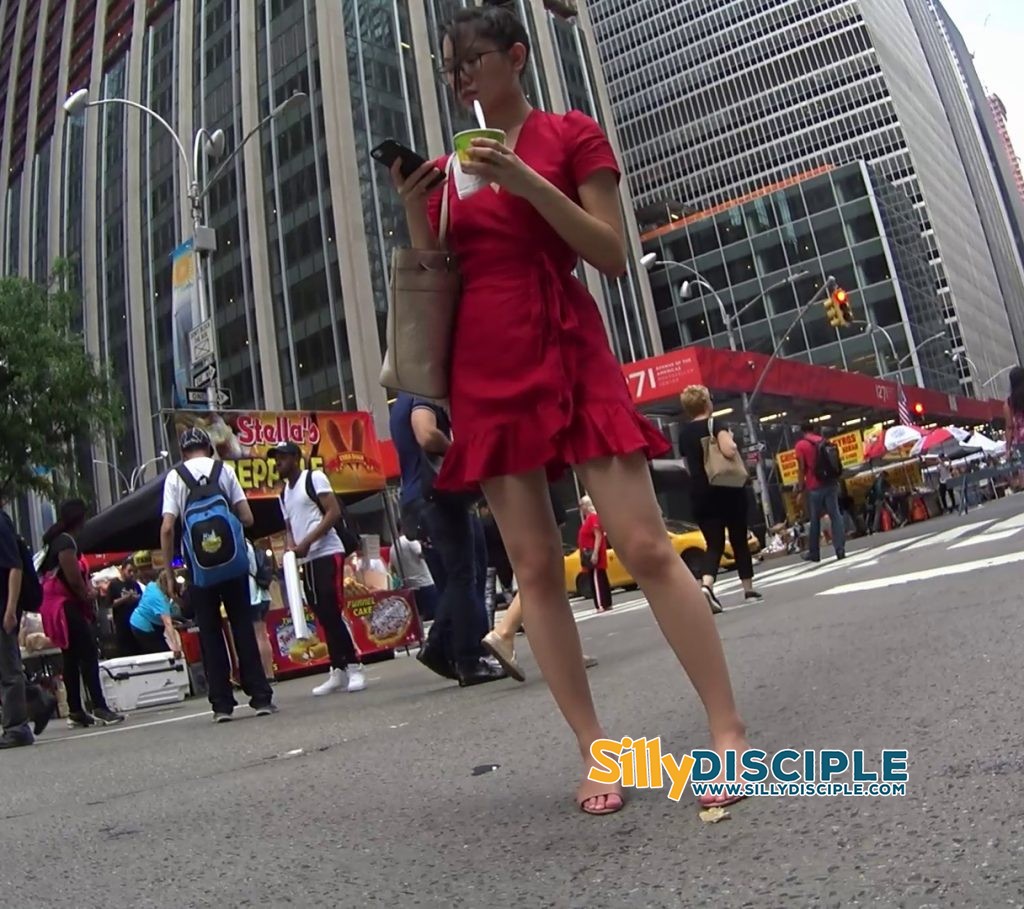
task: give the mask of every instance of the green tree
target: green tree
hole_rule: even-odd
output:
[[[32,489],[54,500],[82,485],[76,471],[75,444],[121,432],[121,396],[107,369],[86,352],[84,338],[72,329],[72,316],[79,304],[77,295],[67,289],[68,268],[60,263],[47,286],[19,277],[0,277],[0,473],[0,502]]]

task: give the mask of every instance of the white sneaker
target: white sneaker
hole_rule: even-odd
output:
[[[334,693],[344,689],[346,684],[346,674],[344,670],[332,667],[325,682],[314,688],[312,692],[314,696],[322,696]]]
[[[348,681],[347,682],[347,691],[350,693],[361,691],[367,687],[364,671],[361,665],[357,665],[349,668],[347,672]]]

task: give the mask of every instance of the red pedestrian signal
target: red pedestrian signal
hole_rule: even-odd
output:
[[[920,402],[915,402],[912,409],[914,414],[919,417],[923,415],[925,410],[924,405]]]

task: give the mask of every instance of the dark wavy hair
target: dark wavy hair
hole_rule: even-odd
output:
[[[460,88],[461,70],[458,66],[477,39],[483,39],[491,42],[500,50],[507,51],[517,44],[522,44],[526,49],[528,61],[531,48],[529,35],[525,26],[513,11],[505,6],[489,5],[461,8],[440,30],[439,43],[442,48],[446,38],[451,42],[453,50],[454,84],[456,91]]]
[[[1024,414],[1024,367],[1018,366],[1012,369],[1009,374],[1009,389],[1008,403],[1012,412],[1016,414]]]
[[[58,510],[58,520],[47,529],[43,536],[43,544],[48,546],[63,533],[76,533],[85,522],[87,511],[87,503],[81,499],[70,499],[61,503]]]

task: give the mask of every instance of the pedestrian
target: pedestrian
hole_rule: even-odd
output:
[[[1018,468],[1014,476],[1013,489],[1018,492],[1024,489],[1024,367],[1016,366],[1009,373],[1009,393],[1004,405],[1005,436],[1007,456],[1011,463],[1015,462]],[[964,510],[966,514],[966,484],[965,482]]]
[[[424,545],[419,541],[410,539],[405,534],[401,524],[399,524],[398,535],[393,544],[390,567],[402,586],[413,591],[418,612],[422,621],[432,621],[436,615],[439,594],[431,572],[424,555]]]
[[[175,657],[180,656],[182,649],[181,641],[172,619],[173,595],[169,569],[163,569],[154,580],[148,582],[130,618],[130,624],[139,654],[165,653],[171,651]]]
[[[579,500],[579,511],[582,522],[577,539],[582,569],[589,579],[590,592],[594,599],[596,612],[607,612],[612,610],[612,600],[610,584],[607,573],[608,565],[608,540],[592,500],[588,495]]]
[[[269,683],[275,679],[274,657],[266,620],[271,606],[272,598],[269,588],[275,575],[271,556],[256,549],[253,543],[247,539],[246,543],[249,566],[249,589],[254,631],[264,673]]]
[[[130,656],[136,652],[136,642],[130,623],[131,614],[142,596],[143,588],[137,577],[136,557],[144,554],[137,553],[124,561],[121,567],[121,577],[112,581],[108,588],[108,599],[111,603],[112,617],[118,651],[121,656]]]
[[[402,392],[398,395],[391,409],[390,429],[399,459],[401,477],[400,504],[404,528],[417,528],[417,537],[427,536],[440,557],[445,577],[433,624],[416,658],[425,666],[442,677],[457,680],[461,688],[505,678],[506,673],[485,660],[481,640],[487,630],[481,621],[477,591],[476,547],[470,510],[474,496],[442,493],[435,488],[436,475],[452,443],[449,419],[443,407]]]
[[[514,596],[514,574],[493,514],[484,502],[478,509],[486,544],[488,574],[487,575],[487,598],[489,603],[497,601],[497,584],[501,584],[501,591],[507,608]]]
[[[2,726],[0,749],[31,745],[46,727],[56,705],[56,699],[40,690],[38,686],[28,684],[21,658],[18,636],[22,616],[26,610],[39,608],[41,595],[28,547],[18,536],[12,520],[5,511],[0,510],[0,603],[3,607],[0,623],[0,722]],[[29,728],[29,719],[34,720],[34,730]]]
[[[454,437],[437,484],[452,494],[482,488],[500,529],[519,585],[532,651],[579,746],[583,779],[576,792],[577,806],[588,814],[609,814],[624,807],[621,786],[590,781],[591,743],[606,736],[592,703],[577,628],[565,592],[562,542],[547,493],[547,481],[573,464],[596,504],[619,557],[644,590],[661,627],[705,703],[714,748],[745,750],[745,730],[735,705],[721,643],[698,586],[672,548],[655,495],[647,460],[669,451],[668,441],[637,413],[594,299],[574,276],[580,257],[612,280],[626,271],[626,242],[618,191],[619,167],[607,138],[595,121],[576,111],[560,115],[532,109],[521,84],[530,53],[527,29],[507,7],[473,6],[458,10],[443,31],[441,69],[458,103],[470,109],[478,102],[488,125],[506,132],[507,140],[473,139],[468,162],[453,164],[453,176],[439,192],[431,189],[444,162],[426,163],[405,179],[398,162],[392,173],[404,206],[413,247],[437,249],[442,193],[448,193],[452,227],[446,243],[460,265],[461,290],[450,364],[450,400]],[[475,196],[458,198],[467,174],[484,186]]]
[[[494,657],[510,676],[520,682],[525,682],[525,675],[517,659],[515,649],[515,636],[523,629],[523,611],[521,597],[517,591],[499,623],[486,634],[482,642],[484,649]],[[565,509],[562,505],[554,488],[550,485],[548,490],[556,523],[560,531],[564,528],[567,518]],[[598,665],[597,659],[583,654],[585,668],[592,668]]]
[[[827,513],[829,517],[833,548],[837,559],[845,559],[845,527],[839,507],[839,483],[842,472],[842,466],[838,450],[832,442],[818,433],[814,425],[808,423],[801,427],[802,437],[795,446],[798,469],[797,491],[806,494],[806,508],[809,515],[808,548],[803,560],[816,563],[820,561],[822,515]]]
[[[940,509],[943,514],[955,512],[957,505],[955,495],[952,488],[952,472],[948,457],[942,455],[937,468],[938,484],[938,490]],[[949,503],[947,507],[947,498]]]
[[[69,710],[68,723],[73,728],[119,724],[126,718],[108,707],[100,681],[98,654],[95,630],[97,593],[90,582],[78,548],[77,537],[86,520],[87,508],[83,499],[72,499],[60,503],[57,521],[47,529],[43,536],[45,551],[39,572],[43,575],[43,603],[41,609],[45,635],[62,651],[63,678],[66,690]],[[91,714],[84,709],[81,688],[83,680],[92,706]]]
[[[161,543],[164,565],[173,565],[176,527],[182,529],[182,554],[190,571],[189,604],[198,625],[214,723],[231,722],[236,704],[231,682],[231,665],[224,636],[221,606],[230,624],[242,687],[256,716],[266,716],[276,712],[272,690],[265,678],[253,627],[248,584],[248,561],[243,528],[253,526],[253,514],[232,467],[214,457],[214,449],[208,434],[200,427],[189,427],[178,440],[184,461],[167,473],[163,490]],[[176,575],[170,574],[172,594],[177,595]]]
[[[746,487],[715,486],[710,484],[704,463],[704,440],[714,436],[724,457],[734,458],[738,450],[731,427],[724,421],[713,417],[713,404],[709,390],[700,384],[685,388],[681,400],[688,422],[681,425],[679,439],[680,451],[686,459],[690,476],[690,493],[694,516],[706,542],[701,589],[713,613],[722,613],[723,607],[713,590],[725,548],[727,534],[746,601],[760,602],[764,598],[753,586],[753,562],[749,547],[748,494]]]
[[[325,638],[331,663],[327,679],[313,689],[313,696],[322,696],[344,690],[353,693],[366,689],[366,678],[350,633],[343,619],[345,566],[346,552],[335,526],[341,519],[340,504],[326,475],[321,470],[306,470],[301,467],[302,451],[294,442],[283,442],[270,450],[269,455],[275,461],[278,473],[284,483],[280,498],[286,525],[286,546],[304,567],[303,578],[308,601]]]

